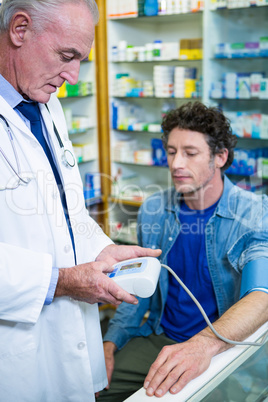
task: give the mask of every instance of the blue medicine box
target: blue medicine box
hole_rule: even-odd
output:
[[[151,140],[152,154],[152,164],[156,166],[168,166],[167,161],[167,157],[166,152],[163,146],[162,140],[160,139],[154,138]]]

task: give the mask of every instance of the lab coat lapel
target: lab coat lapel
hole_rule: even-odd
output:
[[[14,126],[20,131],[32,138],[35,138],[27,126],[24,122],[12,107],[6,102],[2,96],[0,96],[0,112],[6,119],[12,128],[12,126]]]
[[[45,104],[39,104],[40,110],[43,120],[44,124],[46,128],[46,132],[49,136],[48,140],[52,149],[52,154],[60,175],[61,177],[62,182],[64,182],[64,179],[62,171],[62,162],[61,164],[62,149],[61,149],[57,138],[54,131],[53,122],[56,124],[54,118],[55,113],[52,113],[53,107],[50,107],[49,110],[47,108]],[[59,133],[60,132],[58,127],[57,126]]]

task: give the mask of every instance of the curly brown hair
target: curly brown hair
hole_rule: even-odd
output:
[[[225,117],[222,111],[214,107],[208,107],[200,102],[188,102],[177,109],[170,111],[164,117],[162,123],[163,134],[162,139],[165,149],[167,149],[168,138],[171,131],[175,128],[194,131],[204,134],[210,149],[210,152],[212,157],[219,153],[224,149],[228,149],[228,158],[225,165],[221,169],[223,173],[232,164],[234,156],[234,148],[237,142],[236,136],[232,134],[232,131],[229,120]]]

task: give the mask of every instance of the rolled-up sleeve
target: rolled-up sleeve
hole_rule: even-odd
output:
[[[240,298],[244,297],[249,293],[253,291],[262,291],[268,293],[268,258],[258,258],[260,259],[253,260],[247,263],[244,267],[242,273],[242,277],[240,293]]]

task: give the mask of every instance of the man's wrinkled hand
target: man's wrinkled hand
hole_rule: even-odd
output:
[[[111,266],[121,261],[134,258],[145,257],[154,257],[156,258],[163,252],[159,249],[154,250],[150,248],[145,248],[137,246],[114,245],[110,245],[105,248],[101,252],[96,259],[96,261],[104,261]]]
[[[152,364],[144,383],[144,387],[148,396],[155,396],[160,397],[166,394],[169,390],[171,394],[176,394],[183,389],[185,385],[205,371],[209,366],[214,353],[209,347],[209,342],[207,338],[198,335],[183,343],[167,346],[162,349],[154,363]]]
[[[112,267],[102,260],[101,262],[94,262],[82,264],[69,268],[63,268],[59,270],[59,277],[55,293],[55,297],[68,296],[76,300],[86,302],[91,304],[98,303],[107,303],[117,305],[121,304],[122,301],[133,304],[137,304],[138,302],[136,298],[124,290],[106,275],[107,272],[111,272]]]

